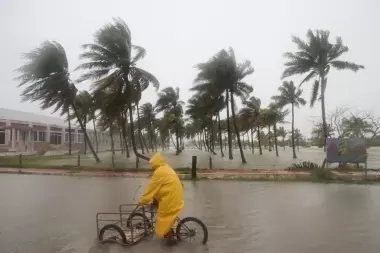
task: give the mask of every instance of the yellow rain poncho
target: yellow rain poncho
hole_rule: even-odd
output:
[[[155,153],[149,162],[149,163],[154,171],[150,181],[140,199],[139,204],[147,204],[155,198],[158,202],[158,207],[155,231],[157,236],[164,236],[174,224],[176,218],[184,206],[183,189],[182,185],[175,171],[165,162],[164,157],[159,153]]]

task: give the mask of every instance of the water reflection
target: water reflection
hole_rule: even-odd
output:
[[[146,179],[106,178],[83,178],[55,176],[0,175],[0,253],[25,252],[31,253],[52,252],[66,253],[87,252],[93,253],[114,252],[231,252],[279,252],[283,253],[308,252],[314,253],[337,252],[377,252],[380,247],[380,201],[379,203],[380,186],[311,184],[305,183],[241,182],[208,181],[184,182],[185,196],[185,208],[180,216],[196,216],[203,220],[209,228],[209,242],[207,246],[185,244],[169,247],[163,244],[161,238],[150,238],[133,247],[124,247],[117,245],[100,245],[95,241],[96,233],[95,214],[101,211],[116,211],[120,203],[127,203],[132,201],[135,190]]]

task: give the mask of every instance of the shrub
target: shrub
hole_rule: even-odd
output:
[[[316,177],[317,179],[322,180],[331,180],[333,178],[333,174],[331,170],[327,170],[322,168],[318,168],[312,171],[312,175]]]
[[[289,165],[288,170],[305,170],[320,169],[321,167],[321,166],[315,163],[308,161],[304,161],[299,163],[293,163],[290,167]]]

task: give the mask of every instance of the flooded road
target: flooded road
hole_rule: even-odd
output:
[[[380,185],[365,186],[361,185],[294,183],[203,181],[195,182],[184,182],[185,192],[185,208],[181,216],[195,216],[201,218],[209,228],[209,242],[207,246],[179,244],[173,247],[164,246],[159,238],[150,239],[130,248],[113,245],[99,245],[95,242],[96,232],[95,214],[99,211],[116,211],[119,204],[131,202],[135,189],[142,183],[146,183],[146,179],[110,178],[82,178],[58,176],[0,175],[0,253],[72,253],[155,252],[216,252],[294,253],[301,252],[316,253],[359,252],[374,253],[380,251]]]

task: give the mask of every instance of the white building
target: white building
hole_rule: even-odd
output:
[[[8,109],[0,108],[0,152],[10,152],[14,151],[19,152],[23,152],[44,151],[58,149],[68,149],[69,139],[69,134],[68,123],[59,118],[14,110]],[[84,135],[81,129],[74,124],[72,124],[71,134],[72,142],[72,149],[77,149],[84,150]],[[108,132],[98,132],[98,145],[105,148],[109,148],[110,138]],[[93,129],[88,129],[87,132],[91,141],[95,147],[95,135]]]

